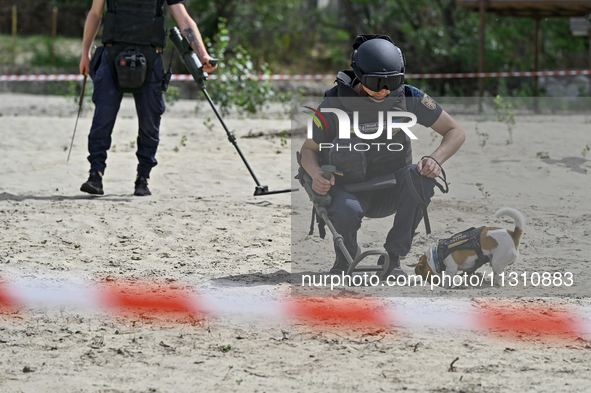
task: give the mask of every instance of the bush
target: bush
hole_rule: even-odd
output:
[[[257,79],[257,74],[271,75],[265,64],[261,65],[257,71],[254,66],[250,56],[241,45],[229,46],[230,38],[225,19],[220,18],[218,26],[219,31],[213,38],[215,45],[209,40],[204,40],[211,56],[220,60],[218,68],[215,72],[217,79],[209,83],[208,87],[213,101],[220,105],[221,112],[226,115],[233,107],[241,114],[245,113],[255,114],[269,102],[277,98],[274,87],[270,81]]]

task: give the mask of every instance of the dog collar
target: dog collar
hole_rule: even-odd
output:
[[[439,274],[446,269],[444,267],[442,262],[438,261],[437,254],[437,245],[432,245],[427,252],[427,259],[430,269],[435,272]]]

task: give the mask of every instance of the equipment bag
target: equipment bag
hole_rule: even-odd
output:
[[[122,90],[131,89],[136,89],[141,87],[145,81],[147,68],[147,61],[145,56],[140,52],[139,48],[129,46],[116,56],[115,61],[115,66],[119,86]]]

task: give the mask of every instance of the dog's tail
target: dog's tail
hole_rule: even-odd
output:
[[[506,207],[499,210],[495,213],[495,217],[508,216],[512,218],[515,222],[515,228],[511,235],[515,244],[516,249],[518,248],[520,239],[523,233],[525,225],[525,218],[522,213],[517,210],[513,208]]]

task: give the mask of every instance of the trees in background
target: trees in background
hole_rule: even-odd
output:
[[[478,62],[478,13],[456,7],[454,0],[184,0],[189,12],[196,19],[204,37],[214,37],[218,32],[218,18],[225,18],[231,40],[226,49],[227,56],[232,56],[232,48],[239,44],[249,53],[255,66],[265,64],[274,73],[333,73],[349,66],[352,41],[357,34],[381,33],[390,35],[407,56],[409,73],[476,72]],[[533,69],[534,20],[524,18],[499,17],[487,13],[486,28],[486,71],[524,71]],[[542,36],[541,69],[580,69],[589,67],[589,39],[570,36],[568,18],[550,18],[541,20]],[[89,9],[93,0],[29,0],[18,2],[18,6],[32,9],[32,19],[20,26],[29,30],[35,26],[39,29],[49,23],[50,17],[39,11],[57,4],[61,9]],[[439,95],[472,95],[476,89],[477,80],[464,79],[460,80],[431,80],[411,81],[417,85]],[[531,95],[533,87],[531,78],[487,79],[487,89],[496,95],[497,91],[510,95],[522,94]],[[60,23],[62,30],[58,34],[80,36],[84,17],[75,17],[76,23]],[[0,0],[0,24],[2,33],[7,34],[10,25],[6,9],[16,0]],[[44,28],[35,34],[47,34],[49,30]]]
[[[226,18],[233,41],[238,42],[250,53],[255,63],[268,63],[271,70],[278,73],[322,73],[333,72],[348,67],[352,50],[351,43],[357,34],[381,33],[390,35],[407,56],[409,73],[477,72],[479,14],[455,6],[455,0],[331,0],[326,7],[318,8],[319,0],[222,0],[186,0],[187,6],[198,21],[204,35],[215,34],[217,17]],[[534,47],[534,20],[526,18],[499,17],[487,13],[486,28],[486,71],[524,71],[533,69]],[[550,18],[541,20],[542,38],[542,69],[579,69],[588,67],[588,39],[570,36],[568,18]],[[477,80],[464,79],[460,80],[429,80],[413,81],[418,85],[441,95],[472,95],[477,88]],[[533,80],[529,78],[487,79],[487,90],[512,95],[533,95]]]

